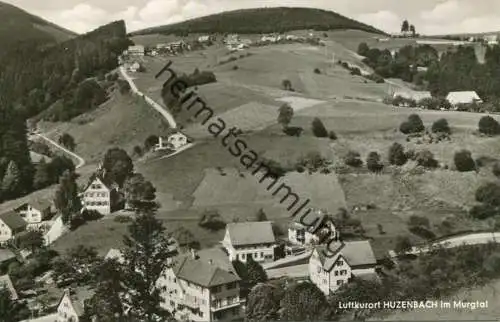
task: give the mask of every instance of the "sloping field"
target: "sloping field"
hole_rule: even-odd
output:
[[[262,129],[270,125],[275,123],[278,113],[278,107],[276,106],[260,104],[261,103],[252,102],[238,107],[218,115],[218,117],[226,123],[226,128],[228,129],[235,126],[244,131],[244,132],[249,131]],[[186,134],[194,138],[212,137],[212,136],[207,130],[208,122],[205,125],[197,124],[186,129]]]
[[[249,173],[243,173],[243,177],[238,171],[231,169],[224,170],[225,175],[221,175],[218,170],[207,169],[203,180],[193,194],[195,199],[193,205],[195,207],[211,207],[219,205],[240,204],[260,204],[269,205],[278,204],[280,198],[284,196],[282,191],[275,196],[272,195],[273,189],[267,190],[270,180],[259,182],[263,174],[258,174],[254,176]],[[295,172],[290,172],[274,186],[277,187],[282,183],[288,185],[302,200],[311,199],[311,206],[335,210],[345,206],[345,196],[335,174],[302,174]],[[224,186],[224,190],[219,188]]]
[[[303,109],[312,107],[313,106],[324,103],[324,101],[313,99],[304,98],[296,96],[286,96],[276,100],[287,103],[293,108],[294,112],[297,112]]]
[[[150,135],[161,135],[167,127],[166,123],[160,115],[142,100],[133,96],[123,96],[119,94],[115,94],[110,100],[97,109],[91,112],[78,117],[69,122],[54,124],[43,124],[41,128],[46,128],[50,127],[53,131],[47,136],[56,141],[61,133],[67,133],[74,137],[76,144],[75,153],[79,155],[88,162],[100,160],[106,151],[112,147],[120,147],[130,153],[135,145],[143,146],[145,139]]]

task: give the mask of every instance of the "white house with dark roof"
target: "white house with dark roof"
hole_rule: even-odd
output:
[[[300,216],[295,216],[290,224],[288,228],[288,239],[292,244],[299,245],[305,245],[318,244],[322,240],[336,239],[337,233],[333,220],[324,212],[320,210],[317,210],[312,212],[303,218]],[[306,225],[303,223],[314,223],[314,225]]]
[[[82,205],[84,209],[90,210],[94,210],[98,211],[101,215],[106,215],[111,213],[112,194],[114,188],[104,183],[104,180],[97,176],[95,176],[89,183],[82,194]]]
[[[186,135],[179,131],[170,134],[166,139],[162,137],[159,137],[159,142],[155,145],[154,150],[154,151],[158,151],[170,149],[176,151],[187,144],[188,143],[188,139]]]
[[[49,218],[51,214],[52,202],[47,200],[37,199],[39,200],[34,200],[21,205],[14,210],[26,221],[28,225],[28,229],[38,227],[38,225]]]
[[[334,292],[340,288],[343,284],[348,283],[353,276],[365,277],[368,275],[375,275],[376,259],[369,241],[363,240],[364,241],[335,242],[328,246],[324,245],[316,247],[313,251],[309,261],[309,278],[326,296]]]
[[[481,99],[475,91],[454,91],[456,92],[451,92],[447,95],[446,99],[454,106],[461,104],[481,103],[482,101]]]
[[[238,260],[245,263],[247,259],[251,255],[256,262],[274,261],[274,250],[277,245],[272,227],[272,223],[269,221],[264,221],[262,222],[249,222],[231,223],[227,224],[225,236],[222,242],[222,244],[228,253],[230,261]]]
[[[15,288],[9,275],[7,274],[8,275],[4,275],[0,276],[0,289],[4,288],[8,290],[10,295],[10,298],[15,301],[16,300],[18,299],[18,295]]]
[[[162,307],[172,313],[177,320],[196,321],[208,321],[225,320],[240,317],[242,301],[239,296],[240,292],[240,279],[235,272],[227,269],[212,259],[199,256],[193,250],[191,253],[178,257],[174,265],[166,269],[158,281],[158,286],[164,288]]]
[[[27,222],[17,213],[15,211],[11,211],[0,214],[0,243],[4,243],[13,238],[18,234],[26,230],[27,226]]]

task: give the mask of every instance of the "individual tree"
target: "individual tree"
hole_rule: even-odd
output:
[[[17,302],[11,298],[11,294],[9,290],[5,286],[1,285],[0,288],[0,321],[5,322],[16,322],[24,319],[29,318],[29,310],[27,310],[26,304],[21,302]]]
[[[281,105],[279,109],[278,122],[280,124],[284,127],[282,128],[287,128],[293,118],[294,112],[293,108],[287,103],[285,103]]]
[[[312,131],[315,136],[323,138],[324,137],[328,137],[328,132],[320,119],[316,117],[316,118],[313,119],[312,124]]]
[[[123,191],[126,203],[129,207],[136,208],[137,202],[142,202],[153,201],[156,197],[156,190],[150,181],[146,181],[142,174],[136,173],[127,178],[123,186]]]
[[[145,150],[149,151],[150,150],[157,144],[159,143],[159,137],[155,135],[151,135],[147,137],[144,143],[144,146]]]
[[[406,236],[398,236],[397,241],[396,239],[395,252],[398,254],[403,254],[411,250],[413,246],[411,240]]]
[[[439,164],[438,164],[437,160],[434,159],[434,156],[431,151],[427,150],[421,150],[423,151],[419,151],[416,155],[416,158],[417,164],[426,168],[437,168]]]
[[[97,251],[94,247],[88,247],[83,245],[79,245],[73,248],[72,248],[62,257],[55,261],[53,267],[55,275],[59,281],[69,280],[76,283],[86,283],[92,279],[96,270],[96,266],[99,262],[99,259]]]
[[[109,182],[115,182],[119,187],[123,187],[125,180],[132,174],[134,169],[133,162],[129,155],[123,149],[117,148],[110,148],[106,153],[102,164],[105,171],[105,180]]]
[[[75,173],[70,171],[66,170],[60,178],[59,185],[55,193],[54,203],[56,208],[62,215],[62,221],[66,224],[70,223],[73,216],[75,214],[81,209],[81,203],[80,199],[78,195],[78,187],[76,183],[76,177]]]
[[[74,172],[75,170],[75,166],[72,160],[69,158],[65,156],[61,156],[57,155],[59,156],[55,156],[49,164],[49,171],[50,179],[51,183],[56,183],[58,182],[61,175],[66,171]]]
[[[281,309],[280,316],[281,320],[290,321],[320,321],[329,320],[330,310],[324,294],[320,291],[316,285],[311,282],[304,282],[300,283],[294,283],[287,287],[285,294],[281,302]]]
[[[396,142],[394,143],[393,143],[389,149],[388,157],[389,161],[390,164],[400,166],[404,165],[407,161],[408,159],[406,154],[402,145]]]
[[[282,86],[284,90],[292,90],[292,84],[290,80],[286,79],[285,78],[282,82]]]
[[[443,133],[450,134],[451,132],[451,130],[446,119],[442,118],[437,120],[433,123],[433,124],[431,129],[433,133]]]
[[[483,116],[480,120],[478,124],[478,128],[481,133],[488,135],[496,135],[500,134],[500,125],[497,120],[490,116]]]
[[[74,139],[70,134],[66,133],[63,133],[59,138],[58,143],[65,147],[66,148],[71,151],[74,151],[76,144]]]
[[[35,173],[33,181],[33,185],[35,189],[41,189],[46,187],[53,183],[51,179],[50,172],[50,165],[45,162],[45,159],[43,159],[36,165],[35,169]]]
[[[96,265],[95,276],[93,280],[95,285],[95,292],[91,299],[85,304],[84,320],[89,321],[95,319],[98,321],[123,321],[125,318],[125,308],[123,304],[123,299],[126,293],[123,281],[123,269],[121,264],[115,259],[108,259],[106,260],[102,260]]]
[[[494,182],[490,182],[482,185],[476,190],[475,197],[476,201],[489,205],[494,206],[500,206],[500,184]]]
[[[416,30],[414,25],[412,25],[414,24],[410,25],[409,30],[412,34],[414,37],[416,34]]]
[[[492,171],[495,176],[500,178],[500,162],[495,162],[492,168]]]
[[[370,49],[367,43],[363,42],[359,44],[358,47],[357,53],[362,56],[366,56],[368,52]]]
[[[409,24],[408,20],[404,20],[401,27],[401,32],[408,32],[410,27]]]
[[[38,249],[42,248],[45,243],[45,241],[42,232],[37,230],[30,230],[20,235],[16,239],[16,243],[21,249],[25,249],[29,250],[33,253]]]
[[[381,163],[381,159],[379,154],[378,153],[373,151],[374,152],[370,152],[367,158],[366,163],[368,170],[370,170],[372,172],[380,172],[383,168],[383,164]]]
[[[248,295],[247,304],[245,312],[245,317],[247,321],[277,321],[279,317],[280,301],[285,291],[281,289],[279,285],[263,284],[259,284],[254,287]]]
[[[266,214],[263,209],[264,208],[260,208],[256,214],[255,222],[256,221],[260,222],[267,221],[268,221],[267,215]]]
[[[130,308],[128,316],[131,320],[163,321],[170,318],[170,314],[160,306],[162,300],[161,296],[162,290],[158,287],[157,282],[160,277],[168,266],[167,260],[176,255],[176,251],[172,251],[174,242],[170,234],[166,233],[163,223],[155,217],[155,213],[150,209],[141,209],[136,218],[128,228],[128,233],[124,238],[124,244],[123,255],[125,262],[123,273],[123,281],[126,291],[129,296],[124,301]]]
[[[13,198],[17,197],[21,194],[22,190],[21,174],[17,165],[14,161],[10,161],[8,165],[7,169],[2,181],[2,190],[4,197],[9,198]]]
[[[476,169],[476,165],[474,160],[473,159],[470,151],[466,150],[463,150],[456,152],[454,156],[454,162],[457,170],[461,172],[463,172],[472,171]]]
[[[247,256],[246,267],[246,277],[248,285],[253,286],[267,281],[267,275],[263,267],[258,263],[254,260],[252,256]]]
[[[408,118],[408,120],[404,122],[400,125],[400,131],[405,134],[417,133],[421,132],[425,130],[425,127],[420,117],[416,114],[411,114]]]
[[[180,247],[192,248],[193,249],[198,249],[200,248],[200,244],[199,242],[191,231],[186,228],[182,226],[180,226],[180,227],[173,231],[172,235],[173,237],[177,242]]]
[[[344,159],[344,163],[349,166],[356,167],[361,167],[363,163],[363,162],[359,153],[360,152],[349,150]]]

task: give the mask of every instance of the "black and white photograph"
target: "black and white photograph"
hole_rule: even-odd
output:
[[[500,321],[500,0],[45,0],[0,0],[0,322],[127,322],[404,321]]]

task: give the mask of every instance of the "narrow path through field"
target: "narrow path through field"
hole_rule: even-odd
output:
[[[128,75],[124,66],[120,66],[120,71],[122,75],[129,84],[133,92],[138,95],[144,97],[147,103],[160,113],[166,120],[171,128],[177,128],[177,126],[176,122],[174,118],[169,111],[167,111],[164,107],[157,103],[152,99],[141,92],[139,90],[133,81],[133,79]]]
[[[500,243],[500,232],[492,232],[490,233],[473,233],[465,235],[451,237],[435,242],[423,247],[412,247],[412,250],[405,253],[407,254],[418,255],[424,253],[426,253],[436,248],[436,247],[453,248],[465,245],[477,245],[491,243]],[[391,250],[388,254],[393,258],[399,256],[395,251]]]
[[[85,160],[73,152],[65,148],[56,142],[50,139],[42,134],[34,134],[34,136],[37,136],[45,140],[59,149],[68,154],[74,158],[78,160],[78,164],[74,167],[77,169],[80,168],[85,165]]]

